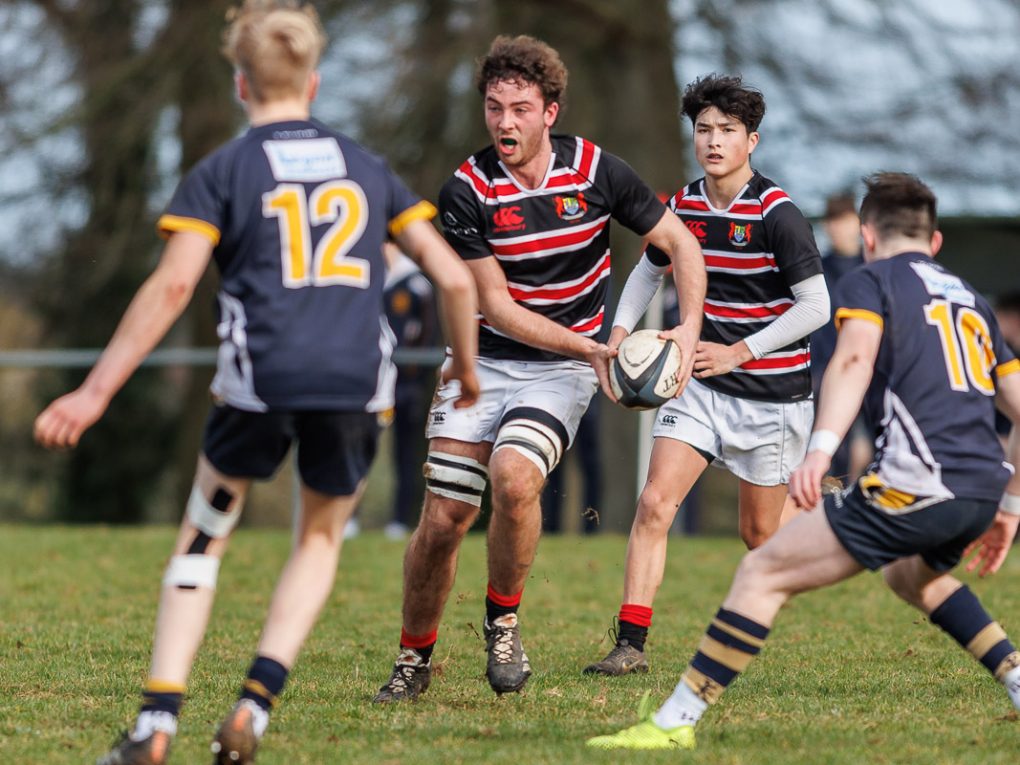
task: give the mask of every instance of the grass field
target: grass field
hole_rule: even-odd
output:
[[[259,763],[481,763],[485,764],[667,762],[737,765],[869,763],[1017,763],[1020,727],[1002,688],[937,629],[886,593],[877,577],[867,574],[829,591],[803,596],[784,611],[762,656],[699,726],[699,749],[691,753],[612,754],[584,750],[583,738],[631,723],[641,693],[650,688],[657,701],[669,694],[709,618],[722,599],[742,548],[736,539],[675,539],[648,647],[652,668],[648,675],[611,680],[581,677],[580,668],[607,650],[606,629],[618,603],[625,538],[619,536],[547,538],[543,540],[521,612],[524,638],[535,672],[525,692],[497,699],[484,681],[484,644],[480,636],[484,588],[484,539],[472,534],[464,545],[458,578],[440,635],[433,686],[421,702],[393,707],[374,707],[368,700],[387,676],[398,638],[402,545],[369,533],[346,545],[335,591],[301,658],[263,744]],[[146,671],[159,579],[174,534],[170,528],[120,529],[0,526],[0,763],[90,763],[132,719]],[[232,702],[253,650],[275,577],[287,555],[289,540],[284,532],[240,530],[221,573],[218,606],[195,668],[172,763],[207,763],[209,737]],[[1020,556],[1015,555],[994,581],[970,583],[1006,628],[1020,635]]]

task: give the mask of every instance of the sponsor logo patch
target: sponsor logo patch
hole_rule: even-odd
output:
[[[459,221],[451,212],[448,211],[443,214],[443,223],[445,230],[457,236],[464,237],[475,235],[479,233],[477,229]]]
[[[346,177],[347,171],[346,164],[337,141],[331,137],[326,138],[291,140],[270,140],[263,142],[263,148],[268,158],[273,176],[278,181],[313,182]]]
[[[972,292],[967,288],[959,277],[945,272],[933,263],[924,261],[916,262],[909,264],[924,284],[926,290],[930,295],[944,298],[954,303],[971,307],[975,306],[975,298]]]

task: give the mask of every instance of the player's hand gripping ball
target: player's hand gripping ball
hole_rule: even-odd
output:
[[[659,339],[657,330],[639,330],[626,337],[620,344],[617,356],[613,358],[610,367],[610,385],[619,402],[627,408],[641,410],[657,408],[676,395],[680,384],[681,352],[673,341]]]

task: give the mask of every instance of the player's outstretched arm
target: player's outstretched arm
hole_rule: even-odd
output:
[[[213,245],[205,236],[191,232],[179,232],[171,235],[157,267],[138,290],[105,350],[81,386],[51,403],[36,419],[34,432],[37,442],[48,448],[74,448],[82,434],[102,416],[112,398],[175,322],[189,302],[195,287],[208,265]]]
[[[799,507],[808,510],[814,508],[821,499],[821,481],[831,465],[831,457],[857,416],[871,380],[882,337],[883,328],[869,319],[844,319],[841,326],[835,351],[823,377],[818,411],[806,458],[790,477],[789,493]]]
[[[446,373],[446,378],[460,380],[461,394],[454,407],[461,408],[473,405],[479,396],[479,385],[475,370],[475,358],[477,354],[477,323],[478,299],[474,281],[470,272],[463,262],[428,221],[419,220],[409,224],[396,238],[403,251],[419,265],[440,293],[440,309],[446,336],[453,353],[451,364]]]
[[[669,255],[673,266],[673,277],[678,296],[681,323],[678,327],[663,331],[662,337],[671,339],[676,343],[682,354],[681,383],[679,390],[683,390],[691,376],[702,325],[707,278],[702,251],[698,241],[678,217],[667,210],[663,216],[647,235],[647,241]]]
[[[968,572],[978,568],[981,577],[997,572],[1006,558],[1020,525],[1020,372],[1000,377],[996,401],[997,407],[1010,418],[1013,424],[1007,447],[1007,461],[1016,468],[1007,486],[994,521],[987,531],[967,548],[965,555],[975,554],[965,567]]]

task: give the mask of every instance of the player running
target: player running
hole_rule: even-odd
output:
[[[325,39],[313,8],[250,2],[241,7],[226,32],[226,51],[236,68],[237,91],[251,121],[250,131],[204,158],[183,181],[157,227],[168,239],[160,264],[138,292],[103,355],[80,388],[52,403],[36,420],[36,439],[50,448],[71,447],[104,412],[111,398],[181,314],[211,257],[220,271],[218,370],[211,389],[218,400],[208,420],[193,489],[163,582],[150,672],[135,726],[99,763],[103,765],[162,765],[167,759],[191,666],[211,611],[219,566],[252,480],[270,478],[296,440],[302,506],[295,546],[278,582],[257,651],[237,703],[217,732],[212,746],[216,763],[250,763],[302,644],[332,588],[345,523],[356,504],[376,449],[379,413],[392,406],[395,369],[389,360],[393,342],[384,318],[382,242],[391,235],[422,267],[442,293],[452,354],[444,374],[458,385],[457,411],[473,403],[479,392],[474,369],[476,293],[470,274],[428,221],[436,210],[410,192],[383,162],[344,136],[309,118],[309,109],[320,82],[316,67]]]
[[[653,612],[653,601],[663,578],[669,530],[678,509],[699,476],[710,463],[726,468],[739,479],[739,532],[749,549],[760,545],[780,526],[791,469],[802,459],[813,419],[808,335],[829,320],[829,302],[820,259],[809,224],[784,191],[752,168],[749,160],[759,140],[758,128],[766,108],[761,93],[743,85],[739,77],[710,75],[687,85],[681,107],[693,124],[696,159],[706,174],[677,193],[668,206],[701,241],[708,278],[704,325],[695,360],[694,377],[683,394],[658,409],[647,479],[640,496],[627,547],[623,596],[614,646],[604,659],[585,668],[584,673],[615,676],[649,669],[644,647]],[[639,322],[671,261],[653,244],[647,250],[628,279],[620,299],[609,344],[614,349]]]
[[[795,594],[837,583],[866,569],[881,569],[889,588],[955,639],[1003,684],[1014,705],[1020,710],[1020,654],[968,587],[948,573],[967,552],[978,551],[966,568],[987,575],[1000,569],[1020,523],[1020,476],[1012,475],[993,427],[996,402],[1014,423],[1008,457],[1013,465],[1020,464],[1020,363],[1007,348],[990,307],[967,283],[931,260],[943,241],[936,227],[936,197],[914,176],[884,172],[868,179],[861,215],[866,264],[840,281],[836,319],[841,325],[835,353],[825,373],[817,422],[804,463],[791,475],[791,497],[809,511],[820,501],[820,482],[863,401],[867,418],[874,427],[876,456],[866,475],[847,491],[824,498],[824,508],[799,515],[762,546],[743,557],[729,593],[672,696],[655,713],[619,733],[590,739],[587,745],[600,748],[693,748],[697,720],[761,649],[780,608]]]
[[[690,376],[706,279],[698,243],[626,164],[580,136],[552,135],[568,75],[556,51],[532,37],[497,37],[478,68],[476,83],[484,99],[485,122],[493,145],[467,158],[440,192],[440,211],[446,237],[468,265],[478,285],[481,308],[479,375],[483,395],[469,414],[452,406],[459,392],[457,382],[440,385],[430,415],[425,500],[421,520],[406,551],[400,651],[391,675],[374,699],[381,703],[416,697],[428,687],[439,621],[455,576],[459,544],[477,516],[487,481],[492,482],[492,515],[488,531],[488,582],[484,628],[488,654],[487,679],[496,693],[521,690],[532,670],[520,640],[517,611],[542,529],[539,496],[545,479],[573,439],[580,419],[600,383],[608,391],[607,364],[612,352],[594,339],[602,326],[610,266],[609,227],[611,217],[654,243],[674,266],[684,322],[668,333],[685,353],[684,382]]]

